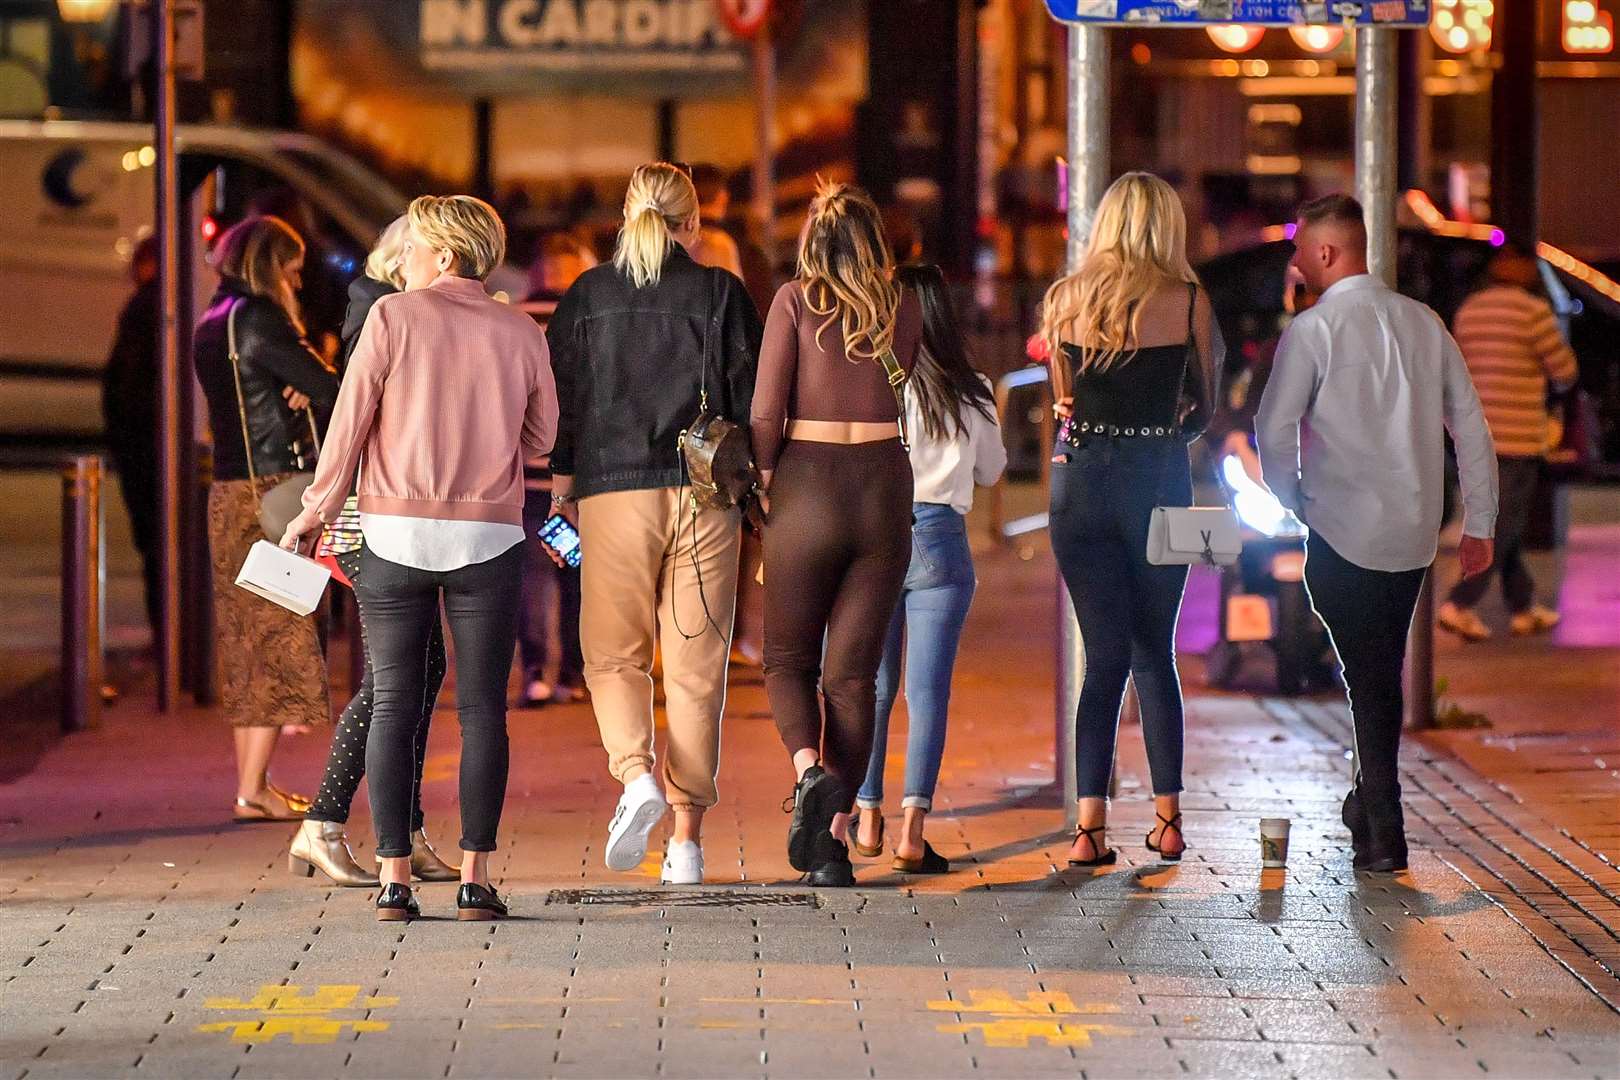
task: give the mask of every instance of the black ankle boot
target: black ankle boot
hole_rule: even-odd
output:
[[[819,887],[851,887],[856,883],[847,845],[837,840],[827,831],[821,831],[815,838],[807,877],[809,884]]]
[[[789,861],[793,868],[802,872],[811,870],[814,861],[817,838],[830,830],[832,819],[835,814],[848,808],[848,799],[839,780],[818,764],[806,771],[802,779],[795,785],[791,820],[788,832],[788,847]],[[847,849],[844,858],[848,860]]]

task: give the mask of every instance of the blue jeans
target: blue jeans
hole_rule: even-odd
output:
[[[1191,481],[1186,447],[1179,439],[1090,437],[1078,449],[1059,443],[1052,470],[1050,536],[1056,559],[1075,607],[1084,648],[1085,665],[1076,723],[1078,794],[1080,798],[1106,798],[1114,762],[1118,719],[1128,676],[1134,681],[1141,706],[1143,733],[1155,796],[1182,791],[1183,707],[1175,659],[1175,631],[1189,567],[1147,563],[1146,540],[1154,506],[1191,506]]]
[[[899,689],[904,642],[906,694],[909,721],[903,806],[930,810],[943,756],[952,674],[960,636],[977,585],[963,516],[947,505],[918,503],[913,506],[912,555],[899,604],[891,620],[878,675],[874,742],[866,779],[857,796],[858,805],[869,808],[881,807],[889,718]]]

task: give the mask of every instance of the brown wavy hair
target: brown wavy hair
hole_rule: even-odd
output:
[[[295,229],[281,218],[268,215],[254,215],[246,218],[225,232],[219,239],[214,256],[215,267],[221,275],[234,281],[250,294],[266,298],[280,306],[300,334],[306,332],[296,292],[289,285],[285,271],[287,266],[305,255],[305,243]]]
[[[853,362],[880,357],[892,348],[900,292],[893,280],[893,260],[884,235],[881,213],[867,192],[853,185],[819,182],[802,235],[797,270],[808,310],[825,319],[816,332],[816,341],[836,321],[840,326],[847,360]]]

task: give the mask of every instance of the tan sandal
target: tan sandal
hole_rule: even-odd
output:
[[[277,798],[282,805],[279,811],[268,804],[270,800],[260,801],[249,800],[238,797],[233,808],[233,822],[240,824],[267,822],[295,822],[304,820],[304,811],[293,809],[293,803],[272,788],[267,788],[269,794]]]
[[[860,843],[858,839],[859,831],[858,822],[856,828],[851,835],[851,846],[857,855],[867,858],[877,858],[882,856],[884,850],[885,820],[881,812],[877,818],[877,843],[869,847]]]

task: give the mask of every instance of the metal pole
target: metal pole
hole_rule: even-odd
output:
[[[61,727],[64,732],[82,731],[95,725],[100,718],[104,677],[104,616],[103,599],[105,579],[102,496],[103,462],[99,456],[73,457],[63,470],[61,596]]]
[[[776,128],[776,101],[777,65],[771,26],[768,21],[759,30],[754,39],[752,52],[754,91],[756,106],[756,148],[753,167],[752,211],[759,228],[758,241],[774,277],[776,267],[775,236],[776,201],[774,155]]]
[[[158,78],[154,116],[154,148],[156,152],[155,229],[159,244],[159,406],[158,415],[159,523],[161,599],[161,625],[155,650],[159,667],[158,706],[163,713],[178,709],[180,692],[180,632],[179,628],[181,437],[179,420],[178,301],[179,264],[177,176],[175,144],[174,0],[154,0],[151,4],[152,56]]]
[[[1070,100],[1068,125],[1067,264],[1070,272],[1078,267],[1095,209],[1109,181],[1110,41],[1105,28],[1086,25],[1068,26]],[[1060,575],[1056,583],[1058,622],[1056,670],[1055,742],[1056,770],[1061,784],[1067,827],[1074,830],[1078,825],[1075,727],[1085,655],[1072,600]]]

